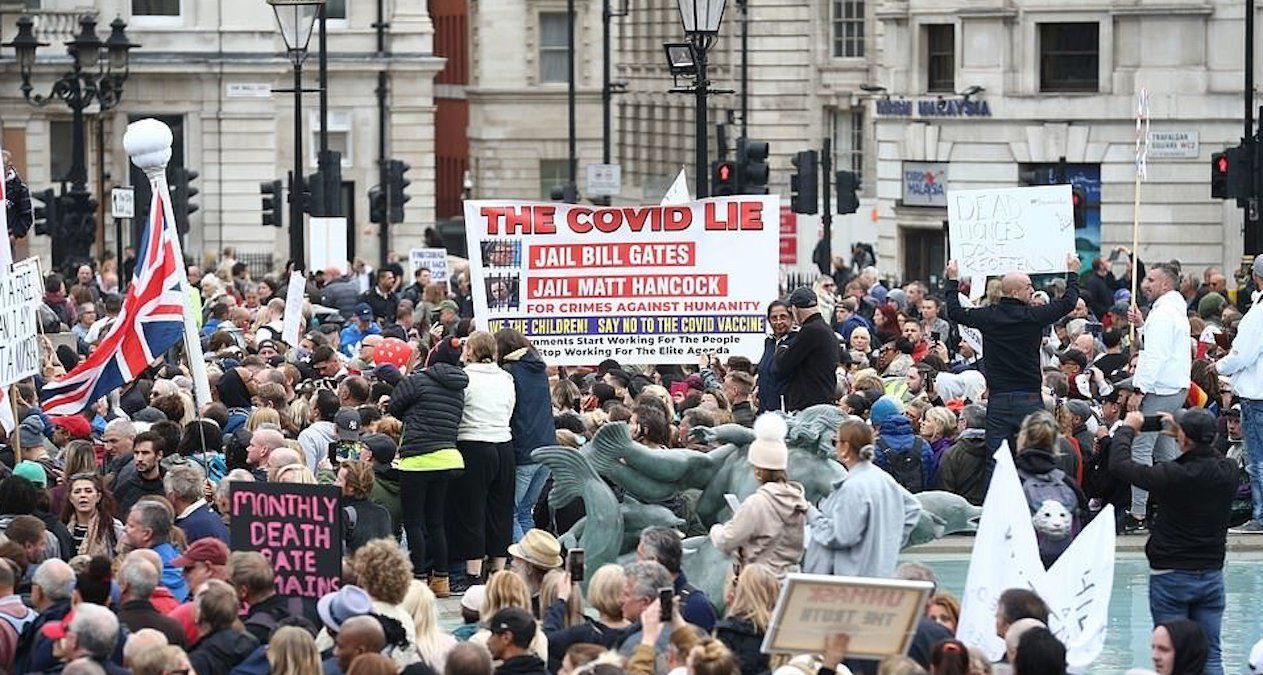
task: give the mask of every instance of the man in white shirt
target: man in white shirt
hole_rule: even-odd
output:
[[[1232,531],[1237,532],[1263,533],[1263,311],[1257,301],[1241,320],[1229,354],[1216,363],[1216,368],[1221,375],[1231,376],[1233,391],[1239,399],[1245,448],[1246,469],[1249,475],[1253,505],[1252,519]],[[1253,261],[1251,273],[1255,288],[1263,288],[1263,254]]]
[[[1187,396],[1191,370],[1191,333],[1186,301],[1178,291],[1179,271],[1168,263],[1151,265],[1140,287],[1152,303],[1149,315],[1145,318],[1133,304],[1129,315],[1143,341],[1133,380],[1138,395],[1142,396],[1140,410],[1144,415],[1173,414],[1182,408]],[[1139,464],[1151,465],[1156,461],[1171,461],[1180,455],[1175,439],[1158,432],[1139,433],[1132,446],[1132,459]],[[1131,526],[1142,525],[1147,515],[1147,491],[1132,487]]]

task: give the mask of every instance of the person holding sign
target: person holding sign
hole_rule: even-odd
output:
[[[1015,439],[1025,416],[1043,408],[1041,371],[1039,355],[1043,337],[1047,334],[1048,326],[1074,309],[1079,299],[1078,273],[1082,263],[1074,252],[1066,255],[1066,293],[1061,297],[1039,307],[1030,305],[1034,290],[1030,276],[1020,271],[1009,272],[1001,280],[1002,297],[997,304],[975,308],[961,307],[959,296],[960,283],[958,262],[954,259],[948,262],[944,292],[947,298],[948,318],[955,323],[979,330],[983,341],[982,359],[989,392],[985,432],[988,455],[993,454],[1006,439],[1011,449],[1016,447]]]

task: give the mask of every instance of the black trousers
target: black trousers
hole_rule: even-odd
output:
[[[432,570],[446,573],[448,566],[448,547],[446,527],[446,506],[448,485],[456,471],[400,471],[400,495],[403,526],[406,532],[411,559],[415,574],[421,574]]]
[[[458,441],[457,445],[465,464],[464,472],[448,484],[447,513],[449,556],[454,560],[477,560],[487,557],[507,557],[507,548],[512,541],[512,529],[515,489],[516,462],[512,442],[496,443],[476,441]]]

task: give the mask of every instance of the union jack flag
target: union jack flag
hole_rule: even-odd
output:
[[[178,273],[179,263],[172,240],[178,235],[158,190],[154,190],[150,211],[151,217],[139,247],[135,276],[128,288],[121,312],[93,353],[65,376],[43,386],[43,410],[50,415],[72,415],[124,384],[134,380],[183,336],[183,316],[185,304]]]

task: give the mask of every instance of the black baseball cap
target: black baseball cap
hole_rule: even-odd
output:
[[[1194,442],[1208,444],[1214,440],[1218,432],[1216,418],[1208,411],[1202,408],[1191,408],[1179,411],[1174,417],[1176,422],[1184,433]]]
[[[501,634],[505,632],[513,632],[515,644],[529,644],[534,638],[536,630],[536,623],[533,615],[520,607],[505,607],[492,616],[485,626],[492,634]]]
[[[791,293],[788,298],[788,303],[791,307],[802,308],[809,308],[817,306],[818,300],[816,293],[807,286],[800,286]]]
[[[342,408],[335,416],[334,420],[337,431],[338,438],[342,440],[359,441],[360,437],[361,418],[358,412],[352,408]]]

